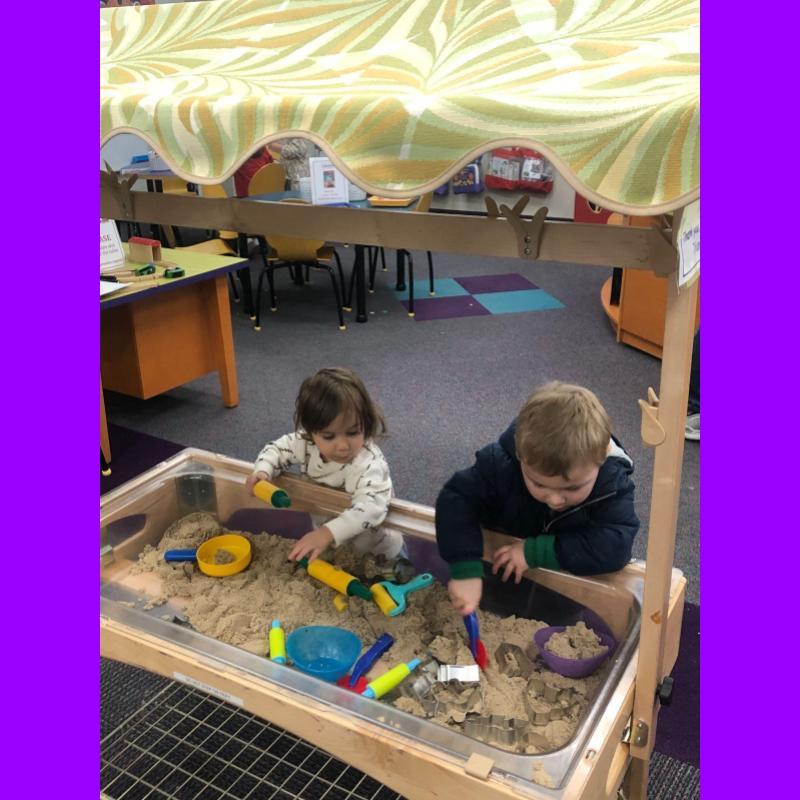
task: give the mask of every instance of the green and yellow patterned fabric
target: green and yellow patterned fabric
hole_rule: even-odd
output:
[[[681,206],[699,196],[699,0],[216,0],[212,1],[101,10],[101,143],[120,131],[140,134],[182,178],[209,183],[227,178],[260,145],[288,135],[303,136],[321,145],[346,175],[368,190],[391,196],[419,194],[438,186],[471,158],[501,144],[529,145],[541,150],[578,192],[606,207],[623,212],[664,212]]]

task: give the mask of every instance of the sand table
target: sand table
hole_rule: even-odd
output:
[[[375,604],[353,597],[342,613],[332,603],[337,593],[309,576],[303,568],[286,560],[293,541],[274,535],[224,530],[213,515],[196,512],[169,526],[157,547],[146,546],[131,573],[155,573],[161,580],[162,596],[149,598],[147,608],[175,600],[195,630],[258,655],[268,655],[268,628],[272,619],[279,619],[286,633],[310,624],[338,626],[353,631],[367,648],[385,631],[395,637],[395,644],[370,672],[370,680],[394,665],[417,657],[425,661],[464,665],[473,664],[462,619],[453,610],[444,586],[437,584],[409,595],[407,612],[392,618],[384,616]],[[501,618],[479,610],[481,636],[492,662],[479,684],[439,683],[432,679],[421,689],[411,677],[396,691],[382,699],[402,710],[429,719],[500,747],[518,752],[547,752],[563,746],[570,738],[600,678],[570,679],[552,673],[538,657],[532,644],[533,634],[546,623],[514,617]],[[206,576],[191,563],[167,564],[162,557],[167,549],[196,548],[209,537],[234,532],[251,541],[253,558],[247,570],[224,579]],[[380,578],[374,559],[356,556],[348,547],[324,553],[322,557],[368,583]]]
[[[558,657],[573,659],[584,659],[593,657],[604,653],[608,650],[608,646],[601,643],[600,639],[596,633],[586,626],[584,622],[580,621],[573,626],[567,626],[564,631],[552,634],[545,644],[544,648]]]

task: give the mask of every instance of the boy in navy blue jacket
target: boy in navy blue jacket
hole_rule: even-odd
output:
[[[465,615],[475,610],[480,602],[484,564],[481,526],[519,537],[520,541],[500,548],[494,554],[492,572],[502,571],[503,582],[513,574],[518,584],[526,568],[538,566],[569,571],[582,576],[619,571],[631,558],[632,541],[639,527],[633,501],[632,460],[611,433],[609,418],[596,396],[586,388],[552,381],[536,390],[500,439],[477,452],[474,466],[454,474],[440,492],[436,506],[436,534],[440,554],[450,567],[449,593],[455,609]]]

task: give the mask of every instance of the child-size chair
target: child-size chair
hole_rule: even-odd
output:
[[[302,266],[323,269],[329,273],[333,287],[340,330],[345,330],[340,288],[344,291],[344,279],[340,259],[334,248],[325,245],[324,240],[311,240],[270,234],[268,246],[263,245],[263,238],[259,237],[264,263],[264,267],[259,277],[257,289],[255,330],[260,330],[260,318],[263,283],[266,274],[269,283],[271,306],[273,312],[277,310],[273,273],[278,267],[296,268],[295,277],[302,276]],[[304,200],[288,199],[281,202],[308,204]],[[334,260],[338,271],[338,279],[331,265]]]

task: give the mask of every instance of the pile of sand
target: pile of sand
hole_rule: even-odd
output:
[[[368,647],[384,632],[390,633],[396,642],[369,674],[373,678],[395,664],[417,657],[429,662],[432,656],[442,663],[466,665],[473,663],[462,618],[454,612],[445,588],[438,583],[409,595],[407,611],[396,617],[385,617],[374,603],[352,597],[342,613],[334,605],[335,591],[310,577],[302,567],[286,560],[293,542],[276,535],[223,530],[215,516],[196,512],[170,525],[157,547],[146,546],[131,572],[154,573],[161,579],[162,595],[147,602],[150,608],[174,599],[185,609],[184,614],[195,630],[258,655],[268,655],[268,629],[272,619],[279,619],[287,634],[304,625],[331,625],[349,629]],[[545,752],[562,746],[569,740],[599,680],[593,677],[575,681],[550,672],[531,647],[534,632],[546,623],[513,617],[501,618],[479,610],[480,634],[490,658],[490,668],[481,674],[481,684],[436,684],[425,698],[427,709],[418,698],[394,693],[383,699],[403,710],[519,752]],[[169,549],[197,547],[208,538],[224,533],[239,533],[252,543],[252,561],[246,571],[224,578],[207,577],[191,563],[167,564],[162,555]],[[380,576],[374,559],[359,557],[346,547],[322,555],[368,584]],[[499,744],[488,722],[491,716],[508,718],[516,726],[527,726],[525,735],[515,736],[514,743]],[[513,657],[498,663],[496,654],[501,644],[518,647],[519,659],[528,665],[522,673]]]
[[[594,631],[586,626],[584,622],[580,621],[575,625],[567,627],[563,632],[557,632],[551,635],[543,647],[558,657],[573,659],[587,659],[604,653],[608,650],[608,646],[601,643],[600,639]]]

